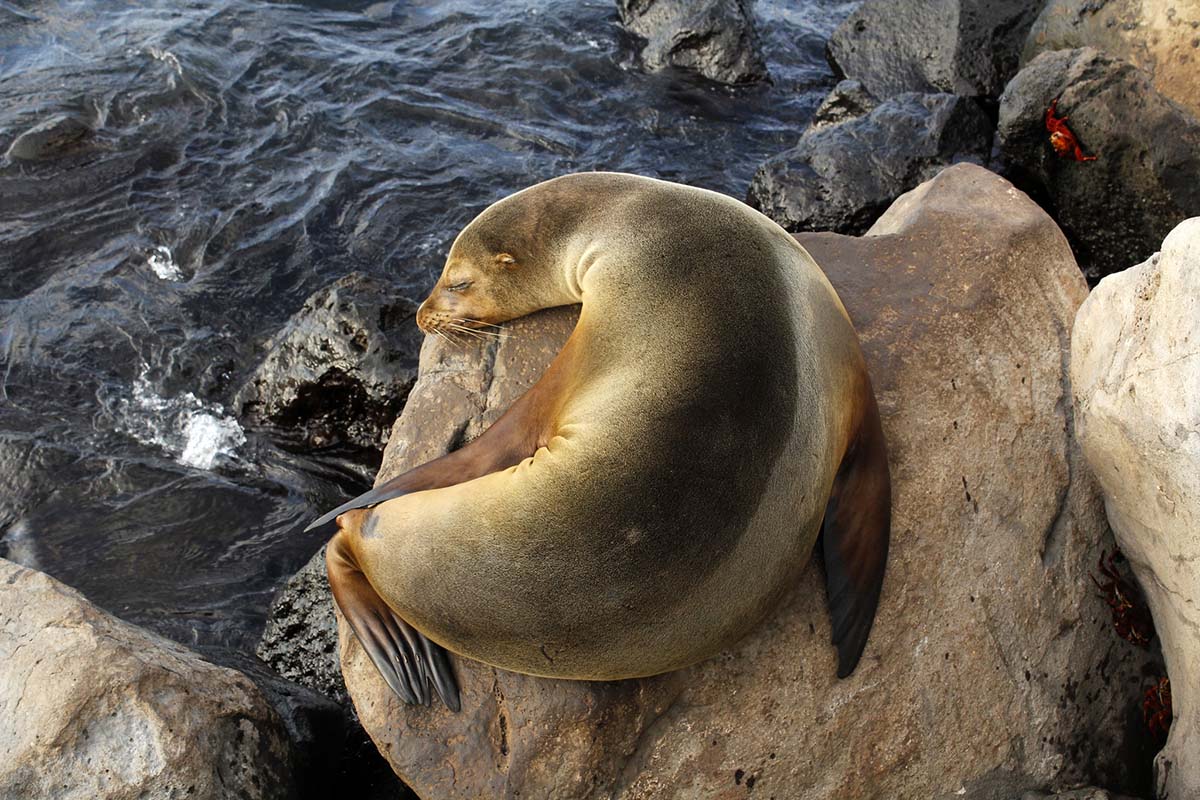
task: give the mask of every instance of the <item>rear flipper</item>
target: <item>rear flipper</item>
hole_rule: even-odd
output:
[[[460,710],[459,690],[446,652],[395,614],[377,594],[356,562],[342,532],[330,541],[326,552],[327,570],[334,599],[363,647],[390,688],[406,703],[430,705],[430,683],[447,708],[455,712]]]
[[[886,446],[873,393],[868,383],[865,390],[868,397],[857,433],[840,464],[826,509],[822,532],[828,601],[832,620],[832,641],[838,652],[838,678],[851,675],[859,662],[872,626],[882,586],[890,538],[891,492]]]

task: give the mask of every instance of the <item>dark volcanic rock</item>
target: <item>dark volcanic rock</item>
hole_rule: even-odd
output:
[[[647,41],[640,54],[646,69],[657,70],[670,66],[692,70],[714,81],[727,84],[740,84],[766,80],[769,76],[760,49],[752,12],[752,0],[617,0],[623,26],[630,32]]]
[[[1149,76],[1132,65],[1090,48],[1042,53],[1015,77],[1001,96],[998,139],[1005,170],[1016,184],[1040,199],[1071,239],[1082,267],[1094,279],[1147,259],[1176,225],[1188,217],[1200,215],[1200,122],[1156,90]],[[1096,161],[1082,162],[1055,156],[1045,128],[1044,112],[1053,99],[1059,98],[1058,113],[1069,115],[1071,127],[1086,154],[1098,156]]]
[[[276,595],[256,654],[281,676],[318,692],[344,706],[349,703],[337,658],[337,628],[322,548]]]
[[[827,45],[827,55],[837,73],[859,81],[876,97],[884,98],[905,92],[945,92],[967,96],[997,96],[1016,69],[1023,42],[1038,10],[1038,4],[1029,0],[935,0],[914,3],[907,0],[867,0],[838,27]]]
[[[311,296],[296,315],[266,344],[267,356],[237,394],[237,406],[252,421],[300,431],[309,447],[319,447],[345,442],[362,448],[381,449],[415,379],[417,359],[422,336],[413,319],[417,304],[401,295],[398,290],[379,279],[354,272]]]
[[[843,80],[838,83],[822,102],[814,114],[810,127],[821,127],[833,124],[838,124],[867,114],[879,105],[879,101],[870,94],[858,80]]]
[[[991,121],[973,100],[946,94],[911,94],[888,99],[865,116],[834,125],[809,128],[796,147],[765,162],[757,171],[748,190],[748,202],[790,231],[821,230],[861,234],[898,196],[939,172],[946,165],[961,161],[983,162],[990,151]]]

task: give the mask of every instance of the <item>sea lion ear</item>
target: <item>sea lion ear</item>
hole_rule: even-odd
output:
[[[494,260],[497,265],[508,270],[515,269],[518,265],[516,259],[511,254],[505,253],[501,253],[496,255]]]

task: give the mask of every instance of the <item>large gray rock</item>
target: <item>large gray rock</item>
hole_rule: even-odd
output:
[[[53,800],[131,800],[190,797],[217,800],[250,800],[294,797],[293,764],[287,733],[275,712],[249,679],[237,672],[208,663],[192,652],[109,615],[46,575],[0,559],[0,720],[0,797]]]
[[[1187,217],[1200,214],[1200,121],[1157,91],[1148,75],[1131,65],[1090,48],[1050,52],[1039,55],[1011,81],[1000,100],[998,140],[1006,171],[1018,185],[1039,197],[1070,238],[1082,265],[1093,279],[1146,259],[1174,226]],[[1044,111],[1056,97],[1060,115],[1070,115],[1069,124],[1086,154],[1098,156],[1096,161],[1081,162],[1057,156],[1049,144]]]
[[[1170,682],[1174,716],[1167,742],[1155,763],[1158,798],[1200,798],[1200,218],[1192,218],[1177,226],[1162,244],[1162,251],[1143,263],[1102,280],[1079,311],[1072,339],[1071,371],[1078,434],[1088,460],[1104,490],[1109,521],[1146,594],[1162,646]]]
[[[1008,79],[1015,73],[1024,38],[1038,11],[1038,4],[1029,0],[929,0],[921,3],[907,0],[866,0],[836,29],[827,46],[828,56],[838,74],[861,82],[869,92],[882,99],[903,92],[946,93],[968,96],[998,96]]]
[[[752,0],[618,0],[618,8],[623,26],[631,33],[645,40],[640,58],[647,69],[658,70],[671,66],[696,72],[714,81],[727,84],[742,84],[765,80],[769,77],[761,52],[754,22]]]
[[[1200,3],[1189,0],[1170,2],[1147,2],[1143,0],[1049,0],[1031,28],[1023,50],[1022,62],[1026,63],[1042,52],[1087,47],[1093,47],[1130,62],[1147,73],[1160,93],[1188,109],[1193,116],[1200,117]]]
[[[991,147],[991,121],[973,100],[946,94],[903,94],[883,102],[864,116],[853,117],[853,109],[870,104],[870,99],[846,86],[846,122],[814,126],[805,132],[797,146],[761,164],[749,186],[747,202],[792,232],[822,230],[862,234],[898,196],[938,173],[946,165],[960,161],[985,162]],[[825,120],[834,111],[827,107]]]
[[[380,450],[416,376],[416,360],[422,336],[413,321],[417,305],[381,279],[355,272],[312,295],[289,321],[265,346],[266,356],[237,395],[236,405],[248,419],[295,431],[313,448],[344,442],[360,447]]]
[[[362,723],[399,775],[424,798],[619,798],[623,800],[745,796],[853,800],[860,798],[959,798],[1000,772],[1013,793],[1084,780],[1125,789],[1137,767],[1125,753],[1140,731],[1141,672],[1147,656],[1113,635],[1109,614],[1088,577],[1108,540],[1099,491],[1084,466],[1072,433],[1066,359],[1072,319],[1087,290],[1065,239],[1045,213],[1009,183],[978,167],[958,164],[896,202],[865,238],[812,233],[801,238],[836,285],[860,333],[878,394],[891,453],[894,487],[893,547],[879,612],[864,658],[853,677],[837,681],[822,576],[813,565],[771,620],[726,653],[680,672],[643,680],[597,683],[537,679],[456,657],[463,711],[401,705],[342,621],[340,625],[342,670]],[[561,309],[516,322],[504,342],[453,347],[431,338],[422,351],[422,375],[388,444],[381,480],[447,451],[486,428],[538,375],[573,328],[574,310]]]

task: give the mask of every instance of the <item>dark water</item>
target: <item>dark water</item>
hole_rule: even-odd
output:
[[[623,170],[686,182],[742,196],[757,163],[793,144],[832,80],[823,57],[824,40],[855,3],[818,0],[759,2],[757,14],[774,85],[733,91],[677,74],[644,75],[616,21],[615,0],[498,2],[231,2],[51,0],[0,3],[0,153],[31,127],[67,117],[42,160],[5,159],[0,171],[0,554],[49,572],[119,615],[211,652],[252,650],[273,592],[322,542],[300,532],[307,520],[362,485],[365,474],[347,457],[288,450],[286,432],[245,430],[228,404],[262,354],[262,344],[312,292],[354,269],[385,276],[419,300],[433,282],[452,236],[487,203],[541,179],[584,169]]]

